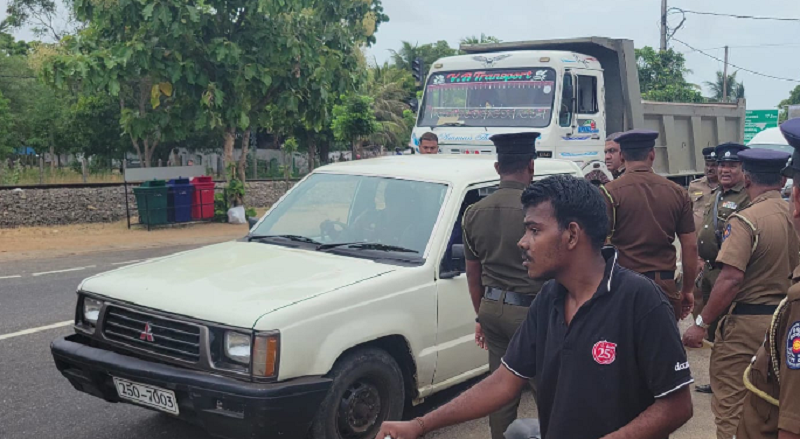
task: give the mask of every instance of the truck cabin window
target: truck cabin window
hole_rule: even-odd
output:
[[[341,245],[343,249],[367,243],[373,252],[378,244],[382,254],[390,255],[395,253],[405,258],[411,257],[422,258],[436,222],[445,197],[447,186],[442,184],[366,176],[331,174],[313,174],[291,191],[268,215],[257,229],[252,232],[252,236],[290,236],[306,238],[329,248]],[[398,251],[390,250],[387,246],[397,247]]]
[[[527,127],[542,128],[550,125],[556,86],[556,74],[554,69],[530,67],[530,68],[470,70],[435,73],[428,80],[418,126],[436,126],[451,123],[461,126],[490,127]]]
[[[562,96],[559,115],[559,125],[562,127],[570,127],[573,119],[573,102],[574,90],[573,77],[569,74],[565,74],[563,81]]]
[[[597,77],[592,76],[578,75],[578,114],[595,114],[599,111],[598,107],[597,92]]]

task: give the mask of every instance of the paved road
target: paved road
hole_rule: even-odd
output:
[[[110,404],[74,390],[54,367],[49,351],[49,342],[59,336],[72,333],[71,324],[74,315],[75,291],[81,280],[89,276],[141,260],[188,250],[194,246],[182,246],[157,249],[102,253],[68,257],[3,263],[0,267],[0,378],[0,439],[41,438],[80,439],[89,438],[140,439],[210,439],[202,430],[169,417],[130,405]],[[707,396],[695,396],[695,419],[674,438],[712,438],[713,434]],[[439,439],[484,439],[488,437],[488,426],[485,419],[445,430],[430,436]],[[418,416],[445,402],[468,387],[460,386],[428,400],[423,406],[415,407],[407,416]],[[707,351],[691,354],[692,365],[701,364],[697,373],[700,382],[707,382]],[[530,395],[525,395],[520,411],[524,416],[533,417],[536,410]],[[55,323],[61,326],[47,328]]]

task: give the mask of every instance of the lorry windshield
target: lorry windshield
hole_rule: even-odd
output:
[[[528,127],[541,128],[550,125],[556,85],[556,71],[550,68],[518,68],[516,69],[499,69],[469,70],[435,73],[429,77],[418,126],[429,126],[449,125],[484,127]]]
[[[316,249],[328,249],[332,252],[355,253],[362,256],[379,252],[381,258],[396,256],[400,258],[422,258],[445,197],[447,186],[443,184],[367,176],[332,174],[312,174],[290,192],[265,218],[250,235],[263,237],[276,236],[287,236],[308,238],[310,243],[325,244]]]

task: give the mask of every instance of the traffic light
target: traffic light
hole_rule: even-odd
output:
[[[413,76],[418,83],[423,83],[425,76],[424,66],[422,58],[416,58],[412,63],[412,72]]]

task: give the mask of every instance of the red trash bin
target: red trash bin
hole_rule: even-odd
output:
[[[191,183],[194,187],[192,202],[192,209],[191,214],[193,220],[209,219],[213,218],[215,209],[214,206],[215,185],[210,176],[201,176],[193,178]]]

